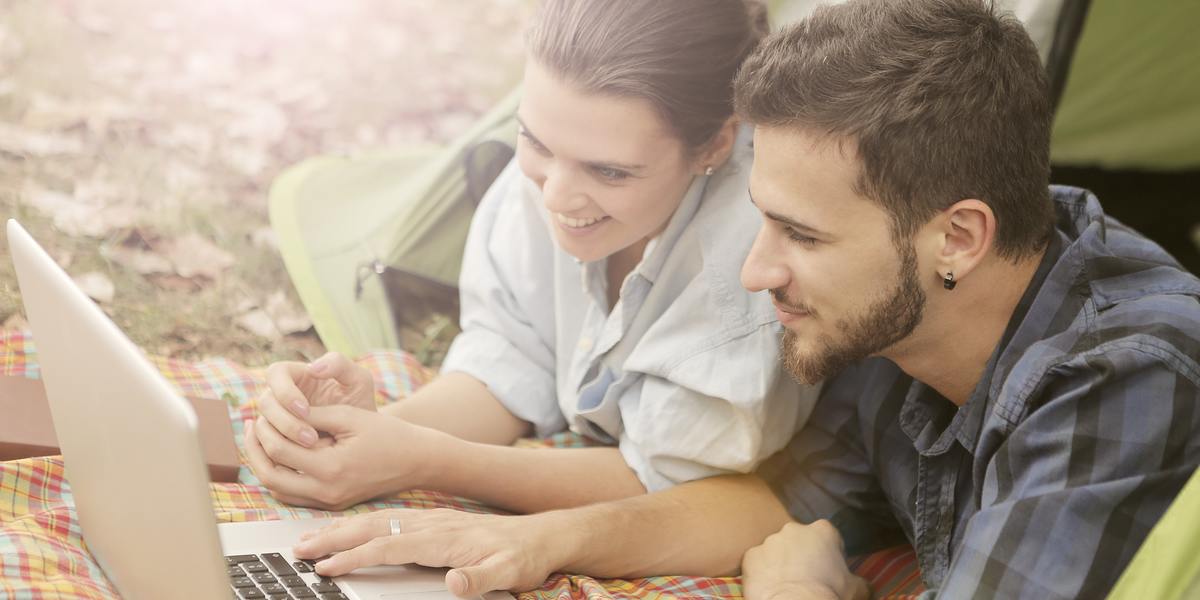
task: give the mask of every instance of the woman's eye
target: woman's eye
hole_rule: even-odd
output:
[[[549,150],[538,140],[531,135],[525,130],[522,127],[519,131],[519,133],[534,150],[540,154],[549,155]]]
[[[618,181],[626,179],[631,175],[627,172],[622,170],[609,167],[603,167],[599,166],[594,168],[594,172],[603,179],[610,181]]]

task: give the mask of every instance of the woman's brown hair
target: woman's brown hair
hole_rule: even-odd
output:
[[[648,100],[690,152],[708,143],[733,112],[733,79],[740,65],[767,32],[766,10],[758,0],[543,0],[526,35],[529,57],[566,83],[587,92]]]

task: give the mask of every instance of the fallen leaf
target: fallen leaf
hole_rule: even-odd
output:
[[[281,338],[282,334],[276,327],[274,322],[268,314],[262,309],[255,309],[236,318],[235,323],[250,332],[261,337],[273,340]]]
[[[265,149],[259,146],[247,144],[234,144],[223,151],[224,162],[239,173],[248,177],[254,177],[260,174],[265,168],[269,161],[268,153]]]
[[[77,137],[59,134],[43,133],[29,130],[4,123],[0,123],[0,152],[19,156],[40,157],[46,157],[64,155],[76,155],[82,153],[84,149],[84,143]]]
[[[28,181],[23,190],[22,197],[23,203],[52,218],[55,228],[64,233],[71,236],[104,237],[116,230],[132,226],[137,216],[135,208],[123,205],[111,206],[92,203],[85,194],[82,199],[56,191],[44,189]]]
[[[177,274],[185,278],[191,278],[199,276],[214,280],[218,278],[221,272],[235,264],[234,256],[220,248],[198,234],[190,233],[169,243],[166,251],[166,255],[174,266]]]
[[[255,247],[275,251],[277,252],[279,249],[277,236],[272,228],[268,226],[264,226],[255,230],[251,235],[251,241]]]
[[[0,327],[5,330],[17,330],[26,331],[30,330],[29,323],[21,313],[14,313],[6,319]]]
[[[276,291],[268,298],[265,310],[275,324],[276,329],[285,335],[306,331],[313,326],[311,320],[305,311],[291,303],[284,291]]]
[[[141,275],[162,274],[174,274],[174,268],[170,260],[156,253],[133,248],[104,246],[101,250],[102,256]]]
[[[171,274],[169,275],[151,275],[147,277],[159,288],[167,291],[171,291],[189,293],[201,290],[204,287],[196,280]]]
[[[104,274],[99,272],[90,272],[74,277],[73,279],[78,287],[92,299],[102,304],[112,303],[115,292],[115,287],[111,280]]]

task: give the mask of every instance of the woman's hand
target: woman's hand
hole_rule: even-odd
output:
[[[568,519],[567,513],[544,513],[526,516],[481,515],[447,509],[419,510],[393,509],[342,519],[320,530],[306,534],[293,551],[298,558],[317,558],[334,555],[317,563],[316,569],[319,574],[332,577],[373,565],[396,565],[413,563],[433,567],[450,567],[445,583],[451,592],[461,597],[475,597],[491,590],[523,591],[537,588],[555,571],[568,562],[567,536],[571,535],[570,525],[558,519]],[[391,535],[391,519],[398,520],[401,534]]]
[[[843,555],[842,538],[834,526],[826,520],[819,520],[809,525],[790,522],[778,532],[768,537],[763,544],[747,551],[744,556],[742,568],[744,595],[747,600],[813,599],[864,600],[869,597],[869,589],[864,580],[849,572]]]
[[[450,445],[462,442],[448,435],[379,413],[366,411],[352,406],[312,406],[307,420],[312,426],[332,435],[309,447],[298,445],[280,434],[263,417],[245,423],[244,445],[249,466],[274,497],[286,503],[328,510],[342,510],[360,502],[388,494],[427,485],[430,474],[438,469],[438,458],[449,452]]]
[[[318,430],[307,420],[312,406],[348,405],[375,412],[374,381],[369,371],[337,353],[328,353],[312,363],[282,362],[271,364],[267,370],[267,388],[257,400],[258,411],[274,431],[295,443],[305,447],[312,447],[318,443]]]

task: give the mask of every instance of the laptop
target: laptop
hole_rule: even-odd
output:
[[[123,333],[86,295],[14,219],[7,222],[7,236],[26,312],[32,330],[53,421],[86,546],[121,596],[128,599],[304,598],[370,600],[436,600],[456,598],[444,587],[445,570],[413,565],[374,567],[331,579],[316,576],[310,563],[297,560],[289,550],[302,533],[325,526],[326,518],[217,524],[211,503],[209,480],[202,453],[196,414],[189,403],[181,397]],[[486,600],[513,599],[508,593],[493,592],[481,597]]]

